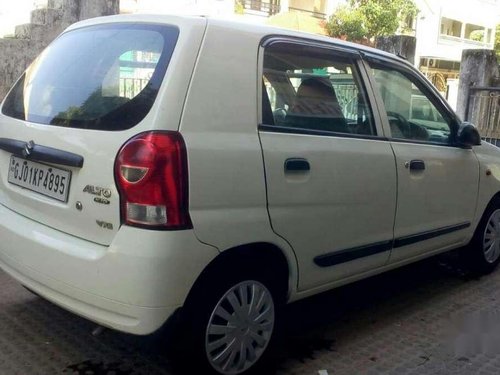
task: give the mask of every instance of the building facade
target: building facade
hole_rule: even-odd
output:
[[[500,0],[415,0],[419,9],[419,13],[413,23],[414,33],[417,39],[415,64],[449,100],[450,104],[455,105],[458,86],[458,77],[463,49],[493,49],[494,45],[496,24],[500,24]]]
[[[449,101],[455,107],[458,90],[458,78],[462,53],[463,49],[493,49],[496,25],[500,23],[500,0],[414,0],[419,10],[417,17],[409,21],[412,34],[417,39],[415,57],[415,64]],[[239,13],[252,22],[273,24],[269,17],[287,13],[298,14],[316,19],[320,22],[327,19],[340,4],[346,3],[347,0],[181,0],[171,1],[145,0],[121,0],[122,12],[167,12],[229,16]],[[300,29],[297,25],[311,22],[304,18],[295,20],[275,23],[275,25]],[[316,32],[317,28],[310,28],[306,31]]]
[[[417,40],[415,58],[415,64],[434,84],[442,94],[446,96],[453,107],[456,102],[461,55],[463,50],[476,48],[489,49],[494,48],[495,28],[500,22],[500,0],[414,0],[419,10],[417,17],[411,22],[413,33]],[[181,0],[169,1],[147,0],[120,0],[120,12],[125,13],[134,13],[138,12],[159,13],[200,14],[214,16],[234,16],[236,12],[251,22],[273,24],[269,18],[276,15],[291,14],[297,18],[274,23],[276,25],[303,30],[302,25],[311,23],[310,19],[316,19],[320,25],[334,12],[338,5],[348,0]],[[13,8],[3,9],[2,34],[13,34],[15,24],[26,22],[25,18],[29,18],[29,9],[46,7],[48,3],[55,4],[63,3],[63,0],[20,0],[15,14]],[[317,25],[313,25],[304,31],[317,32]],[[26,5],[26,10],[19,8],[22,4]]]
[[[123,13],[144,12],[168,12],[211,15],[223,15],[227,16],[232,15],[236,12],[255,19],[257,21],[265,22],[266,18],[281,13],[291,11],[295,11],[304,13],[320,19],[325,19],[334,11],[336,7],[343,0],[181,0],[171,1],[145,0],[121,0],[121,9]]]

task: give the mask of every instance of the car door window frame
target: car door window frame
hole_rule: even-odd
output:
[[[362,53],[363,63],[367,73],[367,77],[372,88],[381,118],[384,131],[388,138],[391,142],[412,143],[446,147],[456,147],[461,148],[457,141],[457,137],[459,126],[461,121],[445,100],[441,96],[435,88],[423,75],[407,62],[384,57],[368,53]],[[414,81],[418,82],[417,87],[436,108],[445,120],[449,120],[450,134],[450,143],[441,143],[422,140],[398,138],[391,137],[392,135],[384,102],[374,77],[370,63],[381,66],[400,73],[414,84]]]
[[[366,69],[363,67],[363,63],[360,52],[354,48],[348,48],[329,43],[311,40],[306,38],[300,38],[271,35],[263,39],[260,46],[258,58],[258,82],[257,87],[258,101],[258,129],[261,131],[285,133],[311,135],[366,139],[381,140],[387,141],[376,101]],[[359,89],[363,91],[365,103],[372,116],[372,124],[375,134],[370,135],[351,133],[345,133],[321,130],[307,129],[269,124],[264,123],[264,107],[267,94],[263,92],[264,64],[264,57],[265,49],[277,43],[321,49],[328,53],[333,53],[340,58],[349,59],[358,77]]]

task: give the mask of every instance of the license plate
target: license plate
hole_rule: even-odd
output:
[[[48,165],[28,160],[14,156],[11,156],[8,174],[8,182],[35,192],[55,199],[62,202],[67,202],[71,177],[71,172]]]

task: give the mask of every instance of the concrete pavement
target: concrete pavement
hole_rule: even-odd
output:
[[[286,310],[285,334],[276,358],[276,368],[270,369],[269,374],[350,375],[361,374],[500,374],[500,271],[478,279],[471,278],[447,257],[443,260],[435,258],[290,305]],[[116,374],[177,374],[164,355],[164,341],[159,336],[137,337],[107,330],[95,338],[91,333],[95,325],[60,308],[30,293],[0,271],[0,374],[10,375],[55,374]]]

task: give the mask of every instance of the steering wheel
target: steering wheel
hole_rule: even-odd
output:
[[[387,111],[387,116],[390,117],[394,117],[397,121],[397,126],[398,128],[405,138],[410,139],[411,137],[411,127],[409,123],[405,117],[398,113],[397,112]],[[389,122],[391,124],[390,119]],[[392,127],[391,130],[392,132]]]

